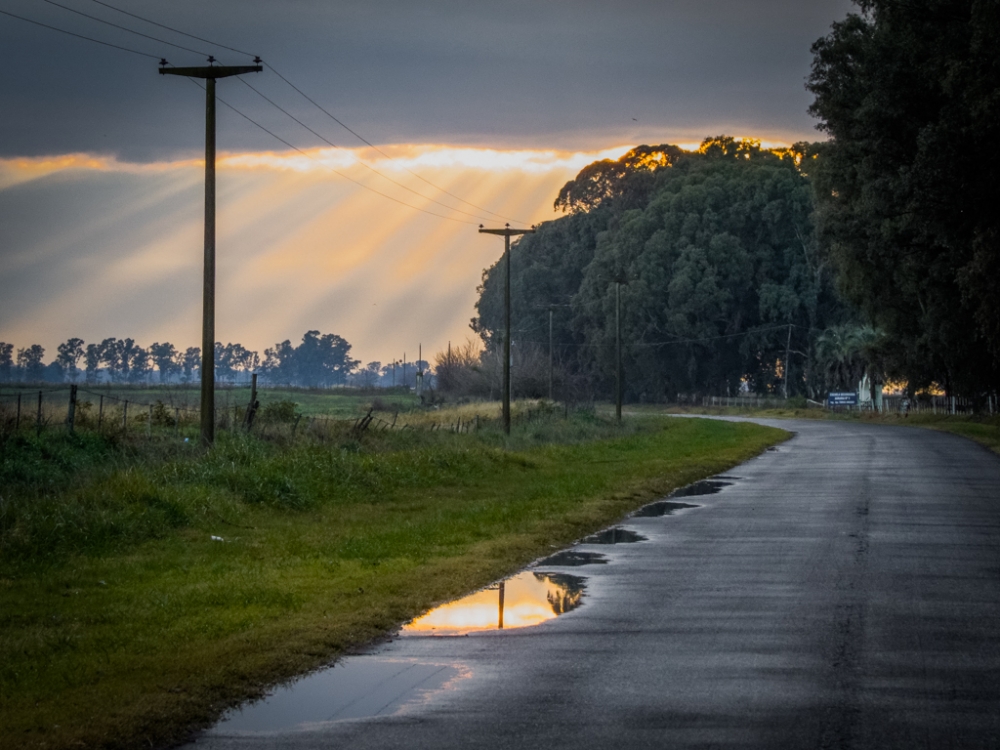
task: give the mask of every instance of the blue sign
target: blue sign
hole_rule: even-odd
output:
[[[832,392],[828,394],[828,406],[854,406],[858,405],[858,396],[857,392]]]

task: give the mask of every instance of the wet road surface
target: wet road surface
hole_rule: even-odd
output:
[[[507,586],[508,625],[451,637],[413,631],[369,654],[348,658],[234,714],[188,746],[189,750],[292,748],[880,748],[1000,748],[1000,458],[961,438],[925,430],[842,423],[782,421],[773,424],[796,432],[794,439],[731,471],[713,488],[689,494],[674,506],[625,519],[615,527],[631,532],[617,544],[582,542],[566,557],[541,561],[523,582]],[[526,628],[510,622],[524,592],[535,591],[558,614]],[[487,618],[498,617],[501,591],[495,586],[477,599]]]

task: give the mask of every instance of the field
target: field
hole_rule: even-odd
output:
[[[506,438],[495,423],[496,403],[421,410],[406,393],[383,398],[382,429],[355,427],[371,405],[372,396],[286,392],[273,400],[284,418],[309,412],[331,418],[321,427],[293,432],[277,417],[270,431],[222,430],[213,450],[198,448],[193,424],[83,427],[71,436],[55,417],[37,436],[33,423],[2,434],[0,544],[0,746],[49,748],[166,746],[216,718],[226,707],[387,634],[434,604],[482,586],[679,486],[735,465],[788,436],[786,432],[748,424],[638,417],[617,423],[587,411],[568,413],[537,403],[517,404],[514,433]],[[158,392],[128,391],[132,400],[164,397]]]
[[[820,408],[777,408],[746,410],[734,407],[682,408],[657,405],[629,405],[628,410],[631,414],[650,416],[661,414],[699,414],[721,416],[753,416],[776,419],[814,419],[860,421],[875,424],[888,424],[937,430],[960,435],[976,442],[1000,455],[1000,415],[971,415],[967,414],[951,415],[942,413],[934,414],[926,412],[909,414],[848,411],[832,411]],[[605,407],[603,413],[611,413]]]

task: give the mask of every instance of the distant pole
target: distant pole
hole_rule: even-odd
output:
[[[623,383],[621,345],[620,296],[621,283],[616,281],[616,299],[615,314],[616,336],[616,420],[620,423],[622,416],[622,390]]]
[[[201,67],[167,68],[166,60],[161,60],[159,72],[164,75],[168,74],[206,80],[205,211],[204,234],[203,318],[201,363],[201,443],[210,447],[214,442],[215,424],[214,371],[215,317],[215,263],[216,153],[216,79],[249,73],[262,71],[259,58],[255,58],[255,66],[214,66],[214,57],[208,57],[209,66]]]
[[[404,351],[402,362],[402,384],[405,389],[407,386],[405,373],[406,365],[406,354]]]
[[[785,400],[788,400],[788,383],[789,369],[790,347],[790,341],[792,330],[792,324],[788,324],[788,331],[786,343],[786,351],[783,369],[784,377],[784,382],[783,387]]]
[[[43,400],[43,392],[39,390],[38,395],[37,411],[36,424],[36,434],[40,435],[42,430]]]
[[[67,427],[70,434],[74,434],[75,422],[75,417],[77,401],[77,386],[75,383],[71,385],[70,392],[69,405],[67,417]]]
[[[510,415],[511,385],[510,370],[511,318],[510,286],[511,282],[510,261],[510,237],[536,232],[533,226],[531,229],[511,229],[508,223],[504,229],[486,229],[480,224],[479,233],[491,234],[504,236],[505,240],[504,262],[505,270],[504,293],[505,308],[504,317],[505,330],[503,344],[503,354],[502,415],[503,427],[506,434],[510,434]]]
[[[550,402],[554,401],[553,394],[553,309],[551,306],[549,309],[549,390],[549,398]]]

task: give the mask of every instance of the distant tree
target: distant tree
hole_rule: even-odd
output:
[[[377,361],[371,361],[361,371],[359,375],[360,382],[363,387],[373,387],[378,384],[380,374],[382,367],[381,363]]]
[[[103,352],[100,344],[88,344],[86,348],[84,356],[85,366],[85,379],[87,383],[93,383],[97,382],[100,365],[103,359]]]
[[[301,344],[296,348],[295,357],[300,383],[306,385],[328,386],[346,383],[348,376],[360,362],[349,357],[351,346],[346,340],[336,334],[322,334],[318,331],[314,330],[304,333]]]
[[[189,383],[194,381],[196,377],[195,372],[200,380],[201,358],[199,347],[188,347],[183,354],[181,358],[181,363],[184,381]]]
[[[180,355],[173,344],[167,342],[161,343],[158,342],[151,345],[148,351],[153,362],[159,373],[159,381],[162,383],[169,381],[172,375],[180,371],[179,359]]]
[[[224,345],[216,341],[215,350],[216,378],[220,380],[235,380],[240,373],[250,373],[260,368],[260,359],[257,352],[249,350],[239,344],[228,343]]]
[[[303,335],[302,341],[296,348],[287,340],[265,350],[263,369],[270,381],[312,387],[327,387],[348,382],[348,378],[360,362],[349,356],[351,345],[341,337],[334,334],[321,334],[316,329]]]
[[[45,349],[41,346],[37,344],[31,346],[17,351],[17,363],[20,373],[20,377],[23,381],[36,382],[43,380],[44,368],[43,360]]]
[[[62,369],[64,374],[68,374],[71,380],[75,382],[77,378],[77,364],[84,355],[84,341],[79,338],[72,338],[61,344],[57,348],[58,353],[55,361]]]
[[[122,381],[127,370],[127,363],[124,356],[124,343],[116,338],[111,337],[105,339],[98,345],[100,350],[101,362],[105,364],[109,379],[115,382]]]
[[[13,378],[14,363],[13,354],[14,347],[10,343],[0,342],[0,382],[10,382]]]
[[[271,348],[265,349],[265,358],[261,369],[271,382],[290,385],[296,381],[295,360],[295,350],[290,341],[286,340]]]
[[[129,382],[136,383],[140,383],[147,382],[151,370],[150,365],[150,356],[148,350],[136,344],[130,339],[126,339],[127,344],[125,351],[129,369],[127,375]]]

